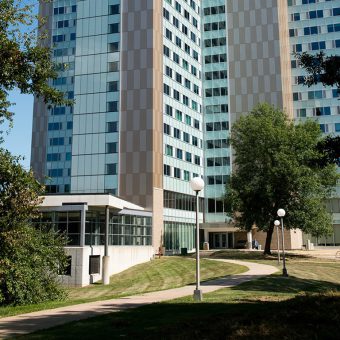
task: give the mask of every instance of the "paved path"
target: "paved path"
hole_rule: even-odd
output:
[[[87,303],[30,313],[0,319],[0,339],[21,335],[71,322],[113,312],[145,305],[187,296],[193,294],[194,286],[191,285],[178,288],[147,293],[144,294],[109,300]],[[211,292],[222,288],[235,286],[241,283],[259,278],[276,272],[278,269],[272,266],[243,261],[231,260],[217,260],[246,266],[250,269],[246,272],[202,283],[202,287],[203,293]]]

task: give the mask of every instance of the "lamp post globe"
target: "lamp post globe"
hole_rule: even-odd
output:
[[[190,180],[190,185],[193,191],[197,192],[201,191],[204,187],[205,184],[204,183],[203,179],[200,177],[195,177]]]
[[[276,220],[275,219],[274,224],[277,228],[280,224],[280,221]]]
[[[277,214],[279,217],[284,217],[286,213],[284,209],[278,209]]]

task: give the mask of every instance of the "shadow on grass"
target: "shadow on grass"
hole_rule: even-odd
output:
[[[277,252],[274,252],[270,255],[264,255],[263,251],[257,251],[237,250],[220,250],[222,251],[217,251],[210,254],[203,254],[202,257],[205,258],[228,259],[241,260],[277,260]],[[286,253],[286,259],[289,260],[308,259],[312,260],[314,258],[308,255],[298,254],[292,254]]]
[[[246,292],[253,291],[251,292],[272,293],[282,293],[297,294],[306,292],[309,293],[316,293],[328,291],[340,291],[340,284],[324,281],[309,279],[307,280],[292,276],[287,277],[283,277],[279,275],[271,275],[273,276],[263,277],[257,280],[253,281],[246,282],[234,287],[229,288],[232,290],[241,290]]]
[[[284,301],[250,301],[245,300],[231,301],[224,303],[211,303],[208,296],[205,303],[187,303],[179,302],[155,304],[80,321],[26,336],[25,339],[119,339],[123,338],[130,339],[248,339],[264,338],[269,339],[337,339],[340,331],[340,294],[334,294],[300,296]]]

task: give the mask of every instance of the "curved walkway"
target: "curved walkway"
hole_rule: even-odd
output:
[[[194,286],[191,285],[182,287],[166,290],[147,293],[138,295],[115,299],[81,304],[63,307],[24,314],[0,319],[0,339],[21,335],[75,321],[113,312],[178,298],[193,294]],[[213,259],[216,260],[246,266],[250,269],[246,272],[242,273],[204,282],[200,285],[204,293],[211,292],[223,288],[235,286],[244,282],[252,280],[275,273],[279,270],[272,266],[249,262],[235,260],[231,260]]]

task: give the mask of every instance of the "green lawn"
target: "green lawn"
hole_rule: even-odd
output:
[[[64,301],[54,301],[37,305],[19,306],[0,307],[0,317],[15,315],[35,311],[88,302],[109,299],[148,292],[173,288],[195,283],[195,261],[189,257],[163,257],[163,258],[135,266],[119,274],[111,276],[110,285],[95,284],[87,287],[68,289],[68,298]],[[243,272],[247,270],[247,267],[214,261],[204,260],[201,261],[201,277],[202,281],[219,277]]]
[[[285,278],[278,274],[243,284],[233,288],[227,288],[205,295],[203,303],[193,303],[191,297],[184,298],[93,318],[25,336],[28,339],[69,339],[73,338],[90,339],[94,336],[103,339],[139,338],[144,339],[286,339],[339,339],[340,329],[340,262],[309,259],[294,256],[288,258],[287,265],[290,277]],[[275,265],[275,258],[264,258],[258,253],[254,253],[257,261]],[[248,253],[248,260],[255,260]],[[232,257],[237,258],[237,252]],[[213,257],[219,257],[216,253]],[[240,256],[245,256],[243,252]]]

